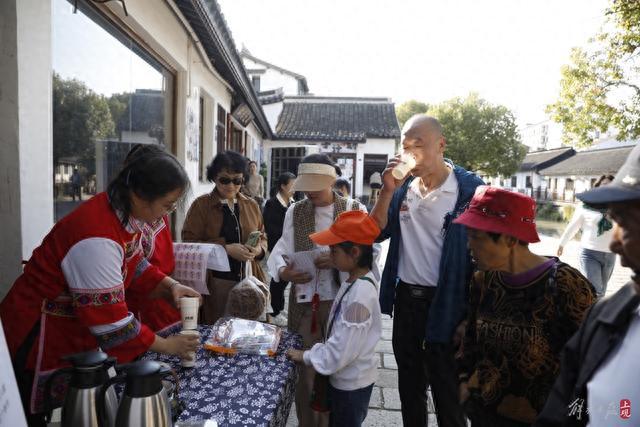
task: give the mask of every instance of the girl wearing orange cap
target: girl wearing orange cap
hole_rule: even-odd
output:
[[[535,201],[527,196],[493,187],[479,186],[468,208],[455,222],[466,225],[468,230],[469,247],[480,271],[473,276],[470,288],[470,300],[465,332],[460,352],[460,399],[465,405],[473,426],[527,426],[532,424],[543,406],[559,371],[559,354],[565,343],[579,327],[587,311],[595,300],[594,290],[587,280],[577,270],[553,257],[538,256],[529,250],[528,244],[539,241],[535,224]]]
[[[315,344],[309,351],[290,349],[287,354],[292,360],[313,367],[318,374],[329,377],[327,394],[328,400],[325,410],[330,410],[330,426],[360,426],[365,419],[373,385],[377,377],[377,362],[375,358],[375,347],[381,335],[381,315],[378,300],[378,285],[372,272],[373,254],[373,244],[380,231],[375,221],[363,211],[351,211],[341,214],[329,229],[312,234],[309,238],[317,244],[330,246],[331,259],[338,270],[350,274],[341,286],[331,308],[324,342]],[[311,405],[317,410],[321,410],[322,403],[319,399],[321,391],[316,383],[314,389],[316,395]],[[315,383],[322,382],[317,375]]]

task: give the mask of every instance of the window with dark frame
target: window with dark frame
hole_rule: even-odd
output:
[[[517,188],[517,176],[511,176],[511,187],[513,188]]]
[[[57,222],[84,200],[105,190],[112,178],[121,170],[123,161],[131,149],[138,144],[154,144],[170,151],[174,143],[173,123],[173,104],[174,74],[162,60],[136,41],[135,37],[112,21],[97,8],[85,2],[78,2],[78,12],[73,14],[67,0],[52,0],[52,95],[53,171],[54,218]],[[64,163],[71,172],[76,165],[80,178],[80,188],[74,187],[64,170]],[[96,62],[96,51],[102,52],[110,61]],[[112,82],[108,89],[97,83],[102,80]],[[91,120],[87,119],[87,111],[94,112]],[[140,75],[146,76],[143,82],[136,78]],[[78,117],[74,122],[67,117]]]
[[[259,93],[260,91],[260,76],[252,76],[251,79],[252,85],[256,93]]]
[[[525,182],[526,188],[532,188],[532,180],[531,176],[526,176],[526,178]]]
[[[216,136],[217,146],[217,153],[223,152],[226,148],[226,122],[227,112],[222,106],[218,105],[217,112]]]
[[[363,161],[363,180],[364,184],[369,184],[371,175],[375,172],[382,174],[387,164],[388,160],[388,156],[385,154],[365,154]]]

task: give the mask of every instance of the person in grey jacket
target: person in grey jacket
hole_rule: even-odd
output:
[[[620,255],[622,265],[633,269],[632,280],[615,294],[598,302],[591,310],[579,330],[569,341],[563,351],[560,373],[542,411],[534,425],[540,427],[581,426],[599,427],[619,425],[640,426],[640,412],[637,408],[640,401],[640,387],[638,383],[640,368],[640,248],[640,145],[636,145],[611,184],[577,195],[585,204],[600,207],[606,207],[615,223],[612,240],[610,246],[612,251]]]

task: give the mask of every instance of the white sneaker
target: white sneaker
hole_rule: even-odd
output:
[[[282,327],[286,327],[288,322],[287,316],[282,313],[281,313],[276,316],[270,316],[270,323]]]

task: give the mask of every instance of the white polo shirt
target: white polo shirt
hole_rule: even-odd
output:
[[[588,425],[592,427],[627,426],[640,426],[640,388],[638,382],[638,374],[640,370],[640,359],[639,355],[640,343],[640,308],[634,312],[628,329],[621,343],[608,356],[587,384],[588,405],[590,421]]]
[[[407,283],[429,286],[437,286],[440,271],[439,267],[444,240],[443,229],[444,220],[447,214],[454,210],[458,195],[458,182],[452,170],[446,180],[439,188],[433,190],[423,197],[419,188],[421,179],[417,178],[411,182],[404,200],[401,204],[399,215],[401,235],[398,271],[398,278]]]

